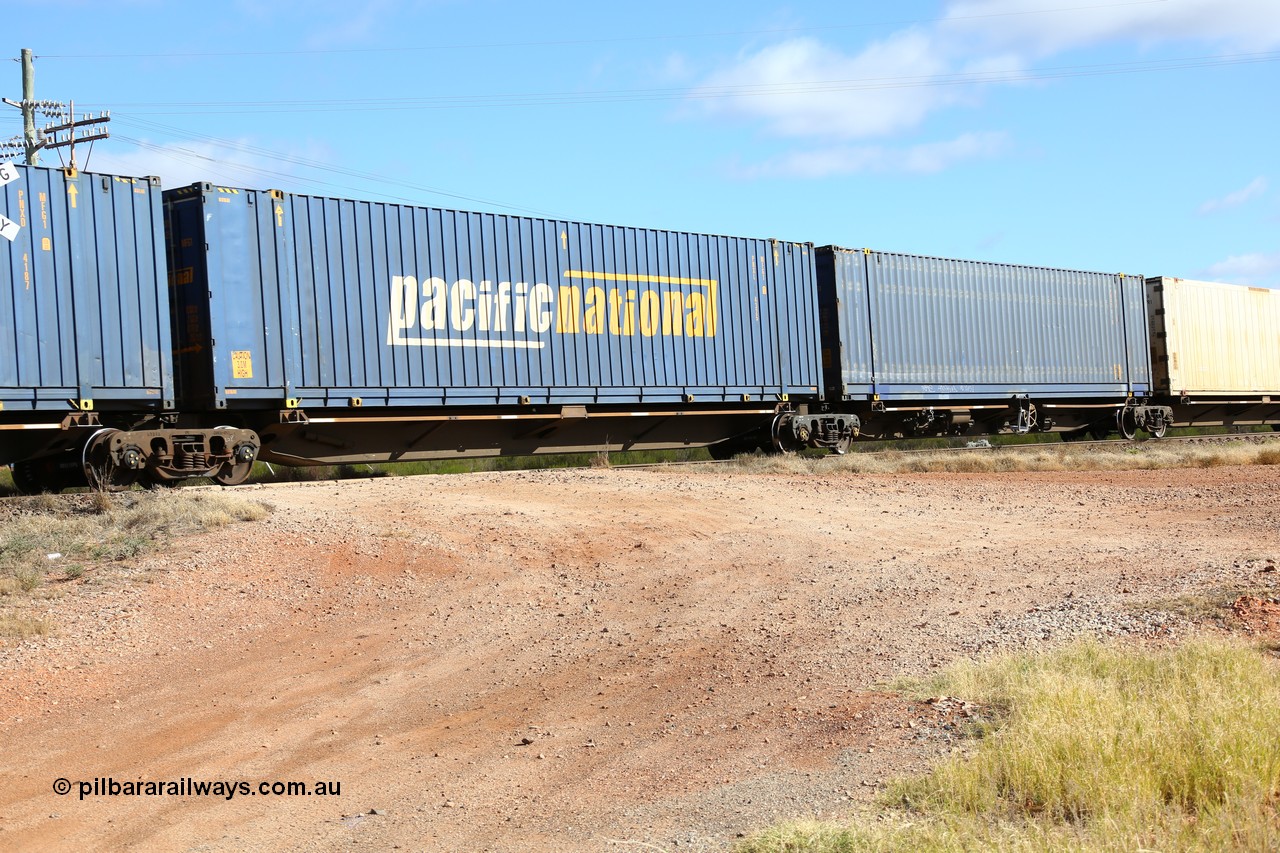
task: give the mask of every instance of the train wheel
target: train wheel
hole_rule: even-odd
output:
[[[1096,424],[1088,428],[1089,435],[1093,440],[1100,441],[1105,440],[1110,433],[1110,429],[1104,424]]]
[[[11,464],[11,474],[15,488],[21,493],[27,495],[37,494],[45,490],[37,472],[35,463],[27,460]]]
[[[138,473],[137,469],[117,466],[110,452],[110,439],[117,431],[109,428],[97,431],[86,443],[83,449],[81,459],[84,474],[91,489],[113,492],[126,490],[137,480]]]
[[[252,470],[253,460],[243,462],[235,461],[226,463],[212,476],[215,481],[224,486],[233,486],[241,484],[247,480]]]
[[[258,447],[248,442],[243,442],[233,448],[230,460],[223,464],[221,468],[212,476],[215,481],[224,486],[234,486],[245,482],[251,473],[258,451]]]
[[[1117,412],[1117,425],[1119,433],[1127,440],[1135,440],[1137,432],[1137,424],[1136,417],[1132,409],[1126,407]]]
[[[1156,439],[1160,439],[1164,437],[1167,431],[1167,423],[1161,419],[1158,426],[1150,430],[1151,436]]]
[[[772,448],[769,452],[788,455],[794,451],[783,442],[783,428],[785,423],[783,414],[779,414],[774,419],[771,426],[771,430]]]

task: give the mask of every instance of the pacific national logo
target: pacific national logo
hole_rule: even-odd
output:
[[[463,278],[451,283],[435,276],[420,282],[413,276],[392,276],[387,345],[528,349],[545,348],[547,334],[611,335],[621,337],[715,337],[718,324],[718,288],[716,280],[567,270],[558,289],[544,283],[472,281]]]

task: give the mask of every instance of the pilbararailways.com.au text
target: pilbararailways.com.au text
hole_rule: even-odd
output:
[[[53,791],[62,797],[76,790],[80,800],[92,797],[132,796],[219,797],[229,801],[238,796],[341,796],[341,781],[302,782],[298,781],[266,781],[255,784],[245,781],[218,780],[214,781],[198,780],[188,777],[175,780],[152,780],[140,779],[120,781],[108,776],[74,782],[62,776],[53,782]]]

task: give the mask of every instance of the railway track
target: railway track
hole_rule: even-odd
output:
[[[1216,444],[1263,444],[1280,442],[1280,432],[1268,433],[1249,433],[1166,437],[1159,439],[1130,440],[1118,439],[1075,441],[1071,442],[997,445],[979,443],[980,439],[966,446],[904,449],[893,447],[852,451],[849,455],[870,456],[906,456],[922,454],[945,454],[971,452],[981,453],[999,450],[1016,452],[1049,448],[1080,450],[1090,448],[1155,446],[1173,444],[1211,445]],[[610,464],[611,469],[638,469],[695,466],[714,466],[734,462],[734,459],[720,460],[696,460]],[[825,460],[832,461],[846,457],[835,455],[816,455],[807,457],[820,465]],[[572,470],[591,469],[592,465],[568,466]],[[868,441],[860,445],[864,447],[873,444]],[[0,501],[10,496],[0,494]]]
[[[964,446],[908,449],[890,448],[852,452],[867,455],[903,455],[1001,451],[1019,451],[1042,450],[1046,448],[1076,449],[1176,444],[1206,445],[1242,443],[1259,444],[1280,442],[1280,433],[1273,432],[1169,437],[1137,440],[1116,439],[1090,440],[1055,443],[1035,443],[1002,445],[976,442]],[[711,466],[734,462],[734,459],[720,460],[698,460],[616,464],[609,467],[620,469],[635,468],[639,469],[690,466]],[[837,455],[811,457],[816,461],[840,459]]]

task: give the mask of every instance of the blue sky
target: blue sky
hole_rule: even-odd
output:
[[[160,175],[167,187],[195,181],[632,225],[765,237],[1008,262],[1207,279],[1280,287],[1280,0],[901,0],[895,2],[574,3],[428,2],[88,2],[44,0],[7,9],[8,55],[36,52],[36,98],[77,101],[77,109],[112,110],[111,139],[96,145],[86,166],[93,171]],[[14,62],[0,86],[6,98],[20,97],[20,69]],[[21,132],[16,110],[6,106],[0,138]]]

